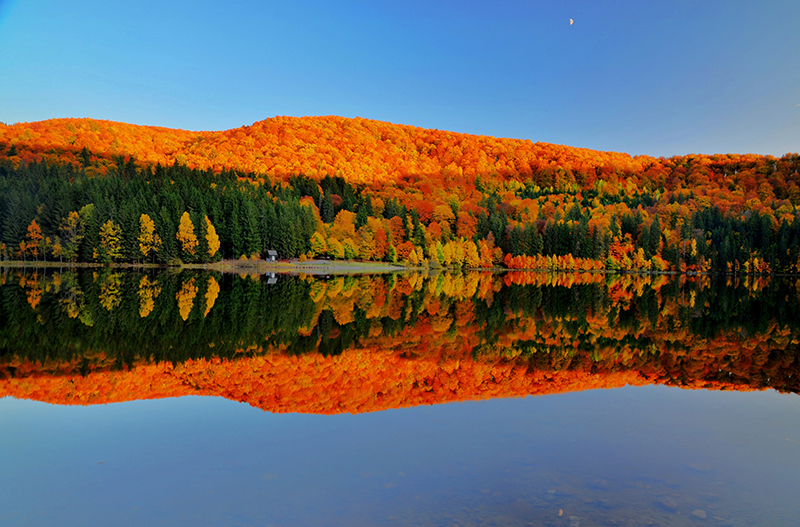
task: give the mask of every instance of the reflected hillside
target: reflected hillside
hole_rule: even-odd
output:
[[[769,388],[799,393],[800,306],[797,282],[765,278],[715,281],[708,277],[685,277],[584,274],[507,273],[421,274],[334,277],[246,276],[188,271],[138,272],[109,269],[57,271],[5,270],[0,279],[0,394],[64,404],[91,404],[194,394],[223,396],[274,412],[361,412],[479,398],[518,396],[645,384],[666,384],[692,388],[751,390]]]

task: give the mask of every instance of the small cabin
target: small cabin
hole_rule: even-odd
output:
[[[268,250],[267,253],[267,261],[276,261],[278,256],[277,251],[273,250]]]

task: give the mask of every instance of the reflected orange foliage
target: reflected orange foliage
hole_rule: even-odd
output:
[[[423,357],[407,358],[404,353],[383,348],[352,350],[334,357],[312,354],[296,357],[275,352],[234,361],[196,360],[174,366],[168,363],[138,365],[130,371],[94,371],[84,376],[79,373],[80,363],[36,365],[28,362],[11,364],[15,369],[15,378],[4,375],[0,382],[0,396],[10,396],[59,404],[101,404],[133,400],[195,395],[221,396],[273,412],[292,412],[328,414],[365,412],[455,401],[561,393],[591,389],[663,383],[666,372],[674,365],[668,356],[661,366],[642,371],[634,367],[593,373],[591,361],[583,368],[567,370],[530,369],[527,364],[502,358],[480,361],[461,355],[454,358],[452,352],[434,351],[418,345],[413,348],[422,352]],[[699,367],[681,372],[690,377],[684,386],[693,388],[749,390],[754,388],[738,383],[705,380],[704,374],[717,364],[707,364],[697,361]],[[624,351],[619,364],[628,362]]]
[[[684,303],[693,306],[694,299],[666,299],[655,320],[635,326],[621,326],[615,317],[647,288],[657,292],[668,282],[666,276],[621,276],[608,283],[610,306],[585,313],[577,334],[575,316],[548,316],[545,311],[533,316],[506,310],[504,324],[488,344],[483,336],[484,326],[476,316],[473,296],[490,305],[502,287],[514,284],[564,288],[601,282],[609,277],[596,273],[532,273],[510,272],[498,279],[492,272],[428,277],[416,273],[398,277],[392,288],[381,277],[335,278],[319,282],[309,277],[317,318],[323,310],[331,310],[340,325],[353,321],[356,308],[364,311],[370,330],[360,344],[332,357],[314,353],[291,355],[278,348],[248,348],[239,360],[204,359],[154,364],[142,357],[131,369],[113,371],[115,361],[99,353],[87,357],[90,372],[84,372],[85,360],[36,363],[15,358],[0,364],[0,396],[34,399],[59,404],[94,404],[189,395],[214,395],[244,402],[271,412],[354,413],[466,400],[548,394],[628,385],[669,384],[689,388],[749,390],[763,388],[763,378],[791,379],[794,354],[786,353],[787,364],[772,358],[797,347],[797,336],[773,323],[764,332],[744,338],[738,330],[723,332],[713,338],[701,338],[676,322]],[[407,317],[405,296],[424,293],[415,323],[389,335],[384,332],[380,320]],[[194,280],[184,282],[180,293],[188,299],[180,317],[187,318],[196,287]],[[40,287],[42,282],[22,277],[29,292]],[[209,280],[209,296],[216,294],[216,280]],[[299,328],[300,335],[315,335],[311,328]],[[213,303],[207,295],[206,308]]]

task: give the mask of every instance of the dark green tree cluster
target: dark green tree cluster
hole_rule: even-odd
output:
[[[191,170],[183,166],[138,167],[132,159],[119,159],[116,172],[100,177],[88,177],[84,169],[69,164],[55,165],[39,162],[14,166],[7,162],[0,163],[0,241],[3,245],[3,258],[23,258],[33,250],[21,250],[21,243],[32,244],[29,229],[34,221],[40,229],[42,238],[36,251],[37,259],[54,260],[144,262],[171,263],[181,261],[207,261],[222,258],[265,256],[270,249],[276,250],[281,258],[296,257],[310,250],[309,241],[317,222],[313,208],[299,204],[303,194],[293,187],[272,186],[269,181],[257,186],[250,183],[253,175],[227,171],[217,174],[210,171]],[[140,247],[141,218],[145,213],[153,222],[161,244],[145,258]],[[176,236],[183,213],[189,213],[197,247],[188,253]],[[118,228],[118,253],[111,259],[104,244],[103,226],[109,221]],[[213,256],[209,251],[206,216],[212,224],[220,241],[220,249]],[[64,253],[71,241],[77,243],[74,254]],[[70,212],[78,220],[76,225],[69,226]]]
[[[703,243],[696,244],[700,248],[697,256],[704,256],[710,259],[714,269],[724,269],[734,262],[745,262],[751,254],[757,254],[774,269],[779,270],[787,269],[800,259],[800,222],[782,220],[776,230],[770,216],[750,211],[740,217],[724,216],[716,206],[693,214],[692,225]]]
[[[0,357],[21,356],[40,362],[50,359],[71,360],[92,351],[102,351],[115,359],[118,367],[135,363],[137,359],[178,362],[191,358],[211,357],[232,358],[248,347],[261,344],[280,346],[294,344],[298,338],[298,328],[311,324],[314,311],[307,282],[283,277],[274,283],[244,279],[232,274],[214,274],[186,271],[149,274],[104,270],[99,273],[78,269],[62,273],[39,275],[49,286],[33,310],[24,289],[10,284],[0,287]],[[187,320],[181,318],[176,297],[182,286],[190,281],[196,288]],[[157,288],[152,311],[142,317],[140,288],[144,276]],[[212,308],[207,310],[208,277],[213,277],[220,290]]]

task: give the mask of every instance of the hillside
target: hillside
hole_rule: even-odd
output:
[[[800,156],[791,153],[779,158],[749,154],[693,155],[659,159],[519,140],[468,135],[367,120],[336,117],[278,117],[222,132],[192,132],[85,119],[63,119],[0,126],[1,256],[13,259],[41,258],[86,261],[202,261],[243,256],[258,258],[275,248],[282,257],[317,256],[405,261],[412,265],[572,269],[717,271],[722,272],[797,272],[800,268],[800,224],[796,205],[800,204]]]
[[[461,134],[369,120],[328,117],[275,117],[243,127],[219,132],[194,132],[87,119],[58,119],[0,127],[0,144],[15,146],[19,156],[29,161],[45,154],[61,161],[80,162],[80,151],[86,147],[96,158],[110,160],[117,156],[132,156],[142,163],[170,165],[177,162],[191,168],[220,170],[233,169],[284,178],[299,174],[315,177],[341,174],[350,184],[365,184],[395,182],[408,175],[431,176],[460,174],[472,181],[478,175],[497,175],[519,179],[530,178],[534,172],[550,166],[558,166],[574,171],[588,171],[597,167],[612,167],[616,170],[636,171],[654,160],[647,158],[633,158],[626,154],[596,151],[528,141]]]

